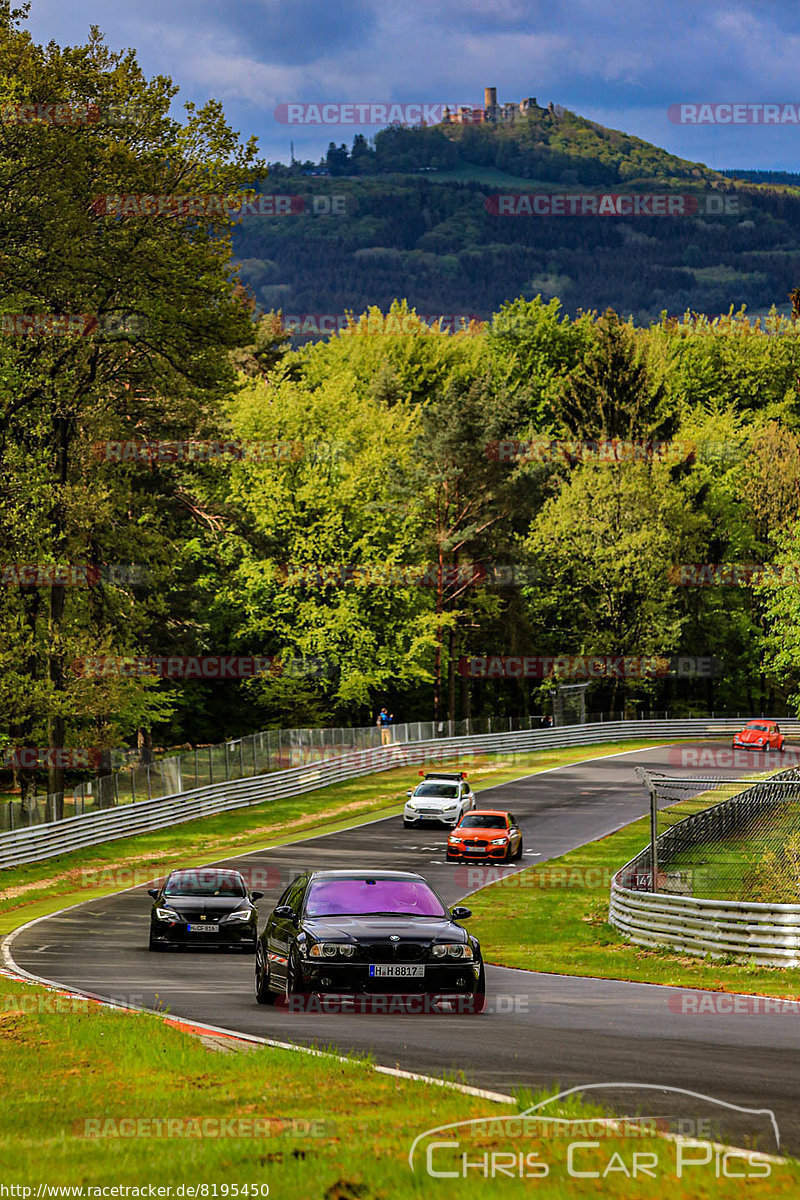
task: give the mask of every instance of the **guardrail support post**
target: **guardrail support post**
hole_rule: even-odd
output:
[[[649,788],[650,794],[650,807],[651,827],[650,846],[651,868],[651,892],[657,892],[657,885],[658,864],[657,857],[658,819],[658,811],[657,792],[655,787],[652,783]]]

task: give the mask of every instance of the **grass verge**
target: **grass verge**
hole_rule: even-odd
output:
[[[31,1188],[34,1199],[40,1183],[60,1187],[82,1184],[82,1196],[92,1197],[91,1187],[145,1188],[117,1195],[148,1195],[148,1185],[172,1189],[171,1193],[200,1196],[266,1195],[294,1200],[393,1200],[432,1195],[443,1200],[470,1195],[530,1196],[532,1185],[540,1196],[660,1196],[667,1181],[673,1198],[740,1196],[742,1179],[717,1179],[713,1160],[676,1178],[678,1146],[655,1136],[604,1136],[588,1126],[571,1127],[571,1137],[553,1135],[553,1125],[528,1125],[523,1135],[499,1119],[518,1109],[421,1082],[400,1079],[370,1071],[365,1064],[260,1047],[246,1053],[213,1053],[198,1039],[147,1014],[124,1014],[0,978],[0,1080],[7,1098],[0,1134],[0,1183]],[[413,1140],[431,1127],[479,1119],[482,1125],[440,1135],[436,1140],[460,1139],[460,1147],[434,1150],[433,1170],[456,1172],[456,1178],[432,1178],[425,1169],[426,1141],[421,1144],[413,1174],[407,1160]],[[792,1197],[800,1185],[800,1167],[794,1164],[766,1164],[767,1176],[747,1180],[751,1197]],[[603,1110],[572,1100],[547,1108],[548,1116],[589,1121]],[[501,1153],[505,1173],[521,1156],[528,1178],[493,1172],[492,1152]],[[573,1178],[568,1171],[568,1144],[590,1141],[578,1150],[572,1169],[599,1173],[593,1178]],[[633,1154],[647,1155],[653,1175],[632,1179]],[[464,1179],[461,1154],[486,1168],[471,1168]],[[747,1174],[766,1169],[747,1163]]]

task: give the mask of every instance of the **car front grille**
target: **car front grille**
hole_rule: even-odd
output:
[[[359,954],[361,960],[373,963],[390,962],[401,962],[405,963],[419,961],[426,957],[430,943],[410,942],[403,942],[395,943],[382,941],[368,944],[361,944]]]

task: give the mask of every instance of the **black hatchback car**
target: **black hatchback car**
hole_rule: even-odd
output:
[[[259,1004],[273,1004],[277,998],[323,993],[426,993],[444,997],[474,997],[473,1011],[482,1011],[485,994],[485,975],[479,942],[458,923],[472,915],[464,906],[448,909],[424,878],[416,873],[397,871],[325,871],[302,874],[288,887],[268,919],[256,950],[255,993]]]
[[[256,949],[258,913],[255,903],[264,893],[256,891],[250,893],[241,874],[233,869],[200,868],[172,871],[160,889],[149,889],[148,894],[155,900],[151,911],[149,949],[155,951],[173,947],[208,947],[237,948],[251,953]]]

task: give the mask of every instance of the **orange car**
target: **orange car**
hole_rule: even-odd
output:
[[[785,738],[775,720],[761,719],[750,720],[743,731],[733,736],[732,748],[768,752],[773,749],[782,752],[784,748]]]
[[[521,858],[523,851],[523,837],[513,814],[505,811],[476,809],[466,814],[458,826],[448,838],[446,856],[447,861],[470,860],[510,861]]]

